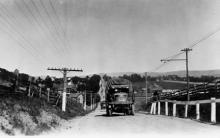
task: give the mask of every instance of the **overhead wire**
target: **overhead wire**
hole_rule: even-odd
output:
[[[67,16],[66,23],[66,36],[67,48],[68,46],[70,52],[71,48],[71,44],[68,38],[69,34],[68,36],[69,32],[68,34],[69,30],[68,32],[69,28],[69,24],[70,26],[69,19],[70,21],[69,9],[70,11],[69,6],[72,6],[70,4],[72,3],[68,0],[65,1],[67,1],[66,6],[66,18]],[[70,3],[68,3],[69,1]]]
[[[56,48],[55,49],[58,53],[61,57],[62,56],[59,51],[60,51],[59,46],[57,48],[57,43],[55,43],[56,39],[52,34],[53,34],[51,30],[50,31],[49,27],[41,14],[41,12],[40,12],[38,7],[33,0],[30,0],[31,3],[33,7],[37,13],[39,17],[40,20],[42,20],[37,22],[40,22],[41,22],[42,27],[40,27],[44,30],[45,29],[49,31],[51,34],[47,37],[51,39],[49,41],[50,43],[52,48]],[[37,23],[39,24],[41,23],[39,23]]]
[[[220,28],[218,28],[218,29],[213,32],[212,32],[201,39],[190,46],[188,48],[192,49],[193,48],[196,46],[198,46],[198,44],[206,40],[215,34],[220,31]],[[186,52],[183,51],[179,53],[172,56],[170,56],[164,59],[167,60],[173,59],[184,53]],[[153,70],[157,70],[161,68],[167,63],[169,62],[164,61],[166,62],[162,62],[164,63],[160,65]]]
[[[63,51],[63,53],[65,53],[69,50],[65,50],[64,44],[65,42],[64,41],[64,37],[63,39],[64,35],[63,37],[62,34],[64,30],[62,29],[62,25],[60,24],[60,20],[57,12],[56,11],[55,7],[52,5],[51,6],[52,2],[50,0],[46,0],[50,3],[47,3],[48,7],[46,8],[49,10],[49,8],[52,9],[52,13],[51,11],[47,11],[51,16],[54,16],[50,19],[52,20],[52,18],[56,19],[56,21],[58,24],[59,25],[54,24],[54,28],[55,26],[59,31],[58,35],[57,35],[59,38],[61,42],[62,40],[63,44],[62,42],[61,47]],[[57,1],[52,1],[55,2]]]
[[[61,49],[63,44],[62,42],[62,39],[61,39],[59,34],[61,33],[58,31],[58,29],[52,20],[52,18],[47,9],[42,1],[43,0],[39,0],[41,5],[41,6],[45,12],[47,16],[48,17],[50,22],[54,29],[56,33],[55,32],[57,39],[58,37],[57,41],[58,40],[58,38],[61,45]],[[64,49],[62,50],[65,52],[66,52]]]
[[[59,16],[54,5],[51,0],[49,0],[50,7],[52,8],[54,15],[57,19],[60,27],[61,27],[61,28],[63,35],[64,43],[67,43],[65,42],[69,40],[66,40],[65,35],[66,35],[65,32],[65,28],[63,27]],[[69,51],[68,49],[67,51]],[[66,47],[66,44],[65,45]]]
[[[218,29],[212,32],[201,39],[193,44],[194,45],[192,45],[188,48],[192,48],[196,46],[203,41],[207,40],[209,38],[215,34],[220,31],[220,28],[218,28]]]
[[[8,20],[9,16],[6,14],[8,13],[6,13],[0,8],[1,11],[5,13],[4,14],[0,14],[2,19],[3,19],[2,23],[5,23],[11,27],[9,27],[7,28],[13,32],[13,35],[18,35],[16,36],[20,37],[20,39],[24,42],[33,50],[37,53],[38,51],[33,46],[30,42],[30,41],[27,40],[23,34],[19,31],[18,31],[16,27],[14,27],[14,24],[10,22],[9,18]]]
[[[34,53],[33,52],[33,51],[27,48],[24,43],[21,42],[21,40],[16,39],[15,35],[13,34],[15,33],[10,32],[9,29],[5,30],[7,28],[4,27],[3,29],[2,27],[1,25],[0,30],[4,32],[5,35],[6,33],[9,37],[11,39],[17,43],[19,47],[20,46],[23,50],[24,48],[25,52],[27,52],[30,56],[34,56],[38,61],[39,59],[39,57]],[[1,23],[1,19],[0,21]]]
[[[19,46],[23,49],[31,56],[33,56],[36,60],[40,62],[44,62],[44,60],[42,60],[34,51],[33,53],[33,48],[31,51],[28,47],[27,49],[28,46],[27,43],[25,43],[21,38],[19,41],[18,38],[19,39],[19,35],[17,35],[17,36],[18,39],[17,40],[16,37],[15,38],[16,34],[14,31],[15,30],[9,30],[12,28],[7,26],[7,25],[3,25],[5,27],[0,29],[2,30],[2,31],[10,37],[10,39],[14,40],[18,45]],[[4,24],[4,22],[2,22],[2,20],[0,20],[0,22],[1,22]],[[7,28],[8,28],[7,30],[3,30]]]
[[[39,29],[42,34],[46,34],[45,29],[35,16],[34,14],[25,1],[26,0],[20,0],[24,3],[23,4],[27,10],[30,14],[33,19],[34,19],[35,23],[37,23],[37,25],[41,28]],[[58,47],[55,47],[58,52],[60,50],[56,48]],[[29,20],[32,21],[34,20]]]
[[[33,23],[30,18],[26,15],[27,14],[23,12],[23,9],[25,8],[20,7],[20,6],[17,2],[16,0],[15,3],[15,4],[22,14],[25,19],[30,23],[32,23],[32,25],[34,25],[34,21]],[[37,46],[34,46],[33,42],[29,40],[21,33],[20,34],[25,40],[25,42],[26,40],[29,45],[30,46],[36,51],[34,52],[38,52],[36,53],[40,55],[41,51],[40,50],[35,47]],[[45,59],[45,57],[41,55],[41,57],[44,57]],[[14,24],[16,24],[15,22]]]

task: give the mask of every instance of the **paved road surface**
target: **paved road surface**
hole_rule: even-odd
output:
[[[207,135],[214,134],[220,131],[220,126],[216,126],[208,124],[201,123],[193,120],[187,119],[169,117],[167,116],[151,115],[144,113],[136,113],[135,116],[125,116],[121,114],[116,114],[111,117],[105,117],[105,110],[98,110],[97,110],[85,116],[76,118],[70,121],[62,123],[62,126],[51,131],[46,134],[53,135],[86,135],[91,134],[96,135],[96,134],[100,135],[105,134],[103,135],[110,134],[142,134],[146,135],[151,134],[175,134],[173,135],[180,134],[187,135],[202,134]]]

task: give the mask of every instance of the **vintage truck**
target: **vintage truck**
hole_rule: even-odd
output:
[[[106,112],[107,116],[111,116],[113,112],[120,113],[124,113],[124,115],[134,115],[134,92],[132,87],[132,83],[128,80],[120,78],[112,78],[107,82],[106,89],[106,98],[105,102],[106,106]]]

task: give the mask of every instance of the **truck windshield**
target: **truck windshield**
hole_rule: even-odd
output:
[[[129,93],[129,89],[127,88],[115,88],[111,90],[111,92],[116,93],[121,92],[125,93]]]

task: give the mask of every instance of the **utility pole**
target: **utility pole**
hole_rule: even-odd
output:
[[[86,99],[87,101],[86,96],[86,91],[84,91],[84,109],[86,112]]]
[[[193,50],[189,48],[185,48],[180,51],[184,51],[186,54],[186,58],[185,59],[162,59],[161,62],[177,61],[183,61],[184,60],[186,63],[186,74],[187,88],[187,101],[190,101],[189,88],[189,79],[188,64],[188,52]]]
[[[192,51],[192,49],[186,48],[180,51],[184,51],[186,54],[186,72],[187,86],[187,101],[190,101],[189,88],[189,78],[188,65],[188,52],[191,51]]]
[[[64,85],[63,89],[62,100],[62,111],[64,111],[65,113],[66,109],[66,99],[67,85],[67,73],[71,72],[72,71],[77,72],[81,72],[84,70],[80,69],[75,69],[61,68],[48,68],[48,70],[59,71],[63,74]]]

